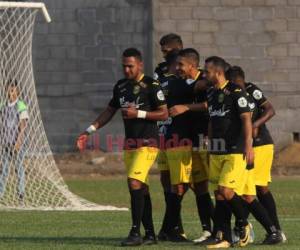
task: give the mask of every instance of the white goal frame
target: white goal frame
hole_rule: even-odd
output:
[[[51,22],[51,18],[48,12],[44,3],[28,2],[14,2],[0,1],[0,9],[3,8],[26,8],[37,9],[41,9],[45,19],[49,24]]]

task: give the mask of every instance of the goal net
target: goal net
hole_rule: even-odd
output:
[[[32,63],[32,41],[35,19],[38,11],[42,10],[46,20],[50,23],[50,18],[43,3],[14,2],[0,1],[0,209],[25,209],[48,210],[126,210],[110,206],[102,206],[85,200],[70,192],[57,167],[50,149],[42,121],[36,93]]]

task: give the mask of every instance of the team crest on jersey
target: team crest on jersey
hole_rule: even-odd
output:
[[[137,95],[140,91],[140,87],[141,86],[138,85],[134,86],[133,90],[133,94]]]
[[[253,96],[256,100],[260,100],[262,97],[262,92],[260,90],[256,90],[253,92]]]
[[[146,88],[147,87],[146,83],[143,82],[139,82],[139,84],[142,88]]]
[[[246,98],[245,97],[241,97],[238,99],[238,103],[239,107],[243,108],[247,107],[248,103]]]
[[[219,94],[218,98],[218,102],[221,103],[224,101],[224,94],[222,93],[220,94]]]
[[[165,97],[162,90],[159,90],[157,93],[157,98],[161,101],[165,100]]]

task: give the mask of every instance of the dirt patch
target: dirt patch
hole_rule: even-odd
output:
[[[294,143],[287,147],[282,150],[275,155],[273,166],[273,170],[274,174],[283,175],[289,175],[291,176],[296,175],[300,175],[300,143]]]
[[[83,153],[69,153],[57,155],[54,156],[56,162],[59,168],[61,173],[64,177],[71,178],[76,178],[77,176],[91,178],[98,178],[102,176],[120,176],[125,174],[125,166],[123,160],[123,153],[106,153],[99,151],[87,151]],[[152,174],[157,174],[158,172],[156,165],[150,172]]]
[[[125,173],[125,168],[122,153],[106,153],[99,151],[87,151],[84,153],[68,153],[59,155],[55,155],[55,159],[60,170],[63,176],[69,178],[75,178],[79,176],[85,178],[98,178],[102,176],[123,176]],[[300,143],[294,143],[276,154],[275,156],[272,170],[274,175],[283,176],[289,176],[300,175]],[[151,174],[158,174],[158,170],[155,165],[151,170]]]

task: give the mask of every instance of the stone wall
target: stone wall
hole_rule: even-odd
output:
[[[185,47],[194,47],[200,52],[203,66],[204,58],[213,55],[222,56],[232,64],[242,66],[246,73],[247,80],[256,82],[266,93],[270,98],[276,109],[277,115],[269,124],[278,149],[293,141],[293,132],[300,133],[300,49],[300,1],[294,0],[187,0],[183,1],[153,0],[154,26],[154,57],[156,62],[161,60],[158,41],[163,34],[170,32],[175,32],[182,36]]]
[[[73,149],[75,137],[90,124],[107,104],[111,96],[112,88],[116,81],[122,77],[120,60],[122,52],[125,48],[134,47],[140,48],[146,58],[152,57],[151,16],[151,2],[145,0],[44,0],[53,21],[47,25],[41,15],[38,17],[34,36],[34,65],[39,102],[41,109],[44,123],[51,147],[55,151],[64,151]],[[113,122],[100,133],[102,137],[107,132],[118,134],[123,134],[123,128],[118,114]],[[147,72],[152,72],[151,60],[147,60],[145,66]]]

